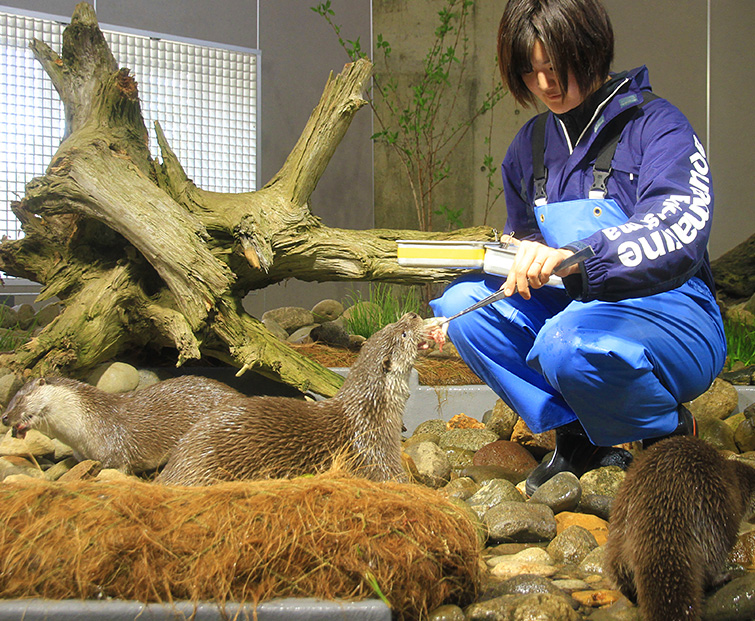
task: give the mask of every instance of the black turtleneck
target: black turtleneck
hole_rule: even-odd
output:
[[[592,118],[597,108],[616,88],[619,82],[626,77],[627,71],[621,73],[612,75],[599,89],[589,96],[578,106],[564,113],[555,115],[563,124],[569,136],[572,145],[576,145],[577,141]]]

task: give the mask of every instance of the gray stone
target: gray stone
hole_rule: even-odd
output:
[[[23,381],[13,373],[7,373],[7,374],[0,376],[0,404],[3,408],[8,405],[9,402],[16,393],[23,385]]]
[[[340,317],[344,311],[344,306],[340,301],[332,299],[326,299],[317,303],[311,310],[315,323],[323,323],[332,321]]]
[[[153,385],[162,381],[159,375],[154,371],[146,369],[138,369],[139,377],[139,381],[137,386],[137,390],[139,390],[147,387]]]
[[[34,321],[36,313],[32,305],[27,303],[24,303],[19,305],[14,306],[13,309],[15,312],[18,326],[23,330],[30,328]]]
[[[609,520],[611,508],[613,503],[613,497],[601,494],[585,494],[583,493],[576,511],[583,513],[595,515],[607,521]]]
[[[477,492],[467,499],[467,503],[482,520],[489,509],[503,502],[516,502],[523,503],[524,499],[513,483],[504,479],[496,479],[483,482]]]
[[[36,323],[37,327],[43,327],[49,325],[61,313],[63,308],[61,303],[57,302],[52,302],[41,308],[35,315]]]
[[[593,534],[583,527],[578,525],[572,525],[567,528],[557,535],[550,543],[547,548],[548,552],[557,563],[570,564],[580,564],[588,554],[593,550],[599,546]]]
[[[467,500],[479,490],[480,486],[471,478],[463,476],[452,480],[442,489],[443,494],[449,498],[454,498],[463,501]]]
[[[572,472],[560,472],[541,485],[537,489],[530,498],[528,502],[544,504],[550,507],[555,514],[565,511],[573,511],[578,505],[582,495],[582,489],[578,478]]]
[[[755,617],[755,573],[749,573],[741,577],[736,578],[713,593],[705,600],[702,617],[706,621],[752,621]]]
[[[98,366],[87,376],[87,382],[108,393],[118,393],[131,391],[136,389],[139,384],[140,378],[139,372],[136,368],[129,364],[121,362],[110,362]]]
[[[266,318],[263,314],[263,318],[261,321],[267,330],[277,338],[285,342],[288,338],[288,333],[276,320],[271,317]]]
[[[449,448],[475,451],[492,442],[498,440],[498,435],[486,429],[470,429],[451,429],[442,434],[439,440],[439,446],[442,448]]]
[[[337,347],[346,348],[350,348],[350,336],[346,329],[344,320],[340,320],[328,321],[314,326],[309,333],[311,337],[314,341]]]
[[[579,621],[581,617],[562,596],[555,594],[547,594],[536,593],[525,595],[507,595],[483,602],[473,604],[466,609],[465,613],[469,621],[507,620],[526,621]]]
[[[292,332],[289,336],[287,340],[289,343],[300,344],[312,343],[314,339],[311,336],[311,330],[318,324],[308,324],[297,329]]]
[[[511,501],[504,501],[488,510],[485,515],[483,520],[487,527],[490,540],[494,542],[529,542],[550,541],[556,536],[557,527],[554,515],[551,509],[545,505]]]
[[[421,442],[410,446],[405,447],[405,451],[413,460],[417,470],[417,477],[420,483],[436,489],[448,483],[451,471],[451,467],[445,452],[434,443],[430,442]]]
[[[286,331],[290,335],[303,326],[312,325],[315,323],[312,312],[304,308],[292,306],[286,306],[266,311],[262,316],[261,320],[264,324],[267,319],[272,319]]]
[[[617,466],[609,466],[586,472],[580,479],[580,484],[582,488],[582,495],[588,495],[595,494],[615,497],[619,487],[623,481],[625,476],[625,471]]]
[[[428,621],[465,621],[466,618],[463,610],[459,606],[453,605],[444,605],[431,612],[428,618]]]
[[[599,546],[588,553],[582,561],[579,566],[580,571],[586,574],[604,575],[605,559],[605,545]]]
[[[515,425],[519,417],[503,400],[498,399],[490,413],[490,415],[483,418],[485,424],[487,429],[497,434],[498,438],[502,440],[510,440]]]
[[[445,433],[447,430],[447,424],[445,420],[441,419],[430,419],[422,422],[415,428],[414,435],[418,434],[427,433],[436,435],[439,438],[441,434]]]

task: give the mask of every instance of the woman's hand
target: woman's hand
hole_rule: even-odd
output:
[[[555,249],[537,242],[527,241],[521,241],[512,266],[506,280],[501,288],[505,290],[507,297],[517,292],[525,299],[531,299],[530,288],[537,289],[546,284],[553,273],[554,268],[562,261],[572,255],[574,251],[563,249]],[[555,275],[562,277],[579,272],[579,265],[575,265],[560,271]]]

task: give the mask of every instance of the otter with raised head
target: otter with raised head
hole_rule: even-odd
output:
[[[405,479],[401,458],[402,417],[409,394],[408,380],[420,348],[427,346],[424,322],[418,315],[409,312],[396,322],[385,327],[367,340],[338,393],[334,397],[321,401],[306,401],[283,397],[251,397],[236,407],[219,409],[201,420],[179,441],[157,481],[165,484],[205,485],[224,480],[285,477],[317,472],[328,468],[336,456],[342,456],[358,475],[377,481]]]
[[[638,604],[644,621],[699,621],[702,599],[706,590],[726,580],[723,572],[727,558],[736,540],[740,523],[755,510],[755,469],[737,460],[726,459],[711,445],[695,437],[679,436],[658,442],[637,458],[628,470],[612,507],[606,551],[607,569],[623,593]]]
[[[101,462],[104,467],[118,469],[127,473],[137,473],[157,468],[166,462],[170,451],[181,437],[197,420],[218,410],[233,407],[247,397],[223,383],[203,377],[187,375],[163,381],[139,390],[122,393],[108,393],[89,384],[62,377],[39,378],[29,382],[19,390],[10,402],[2,418],[3,424],[13,427],[14,434],[23,437],[28,429],[37,429],[71,447],[77,459],[92,459]]]

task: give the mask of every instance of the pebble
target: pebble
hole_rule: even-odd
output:
[[[87,382],[108,393],[118,393],[131,391],[136,389],[140,381],[139,371],[132,365],[120,362],[112,362],[99,365],[91,372],[87,378]]]
[[[409,446],[405,446],[405,451],[413,460],[417,470],[416,476],[419,482],[429,487],[437,489],[448,483],[451,472],[451,465],[444,451],[436,444],[432,442],[420,442]]]
[[[496,434],[486,429],[452,429],[446,431],[440,436],[439,443],[440,447],[446,449],[458,449],[476,452],[484,446],[499,439]]]
[[[607,541],[608,531],[608,522],[596,516],[585,514],[565,511],[560,513],[555,516],[554,520],[557,526],[558,533],[562,533],[569,528],[576,525],[581,527],[588,531],[595,539],[598,545],[603,545]]]
[[[582,488],[578,479],[572,472],[562,472],[554,476],[549,480],[544,483],[533,493],[528,502],[544,504],[550,507],[555,514],[565,511],[573,511],[578,506],[582,496]]]
[[[594,535],[584,527],[575,524],[558,533],[554,539],[549,543],[546,549],[548,553],[557,563],[566,564],[578,564],[582,562],[592,550],[598,547],[598,543]]]
[[[531,452],[516,442],[503,440],[499,440],[488,443],[475,452],[473,460],[473,466],[497,466],[502,469],[503,477],[515,484],[523,480],[539,464]]]
[[[552,510],[545,505],[532,504],[512,501],[503,501],[489,509],[485,514],[483,520],[487,527],[490,540],[494,542],[512,541],[517,542],[528,542],[549,541],[557,535],[557,526]]]

